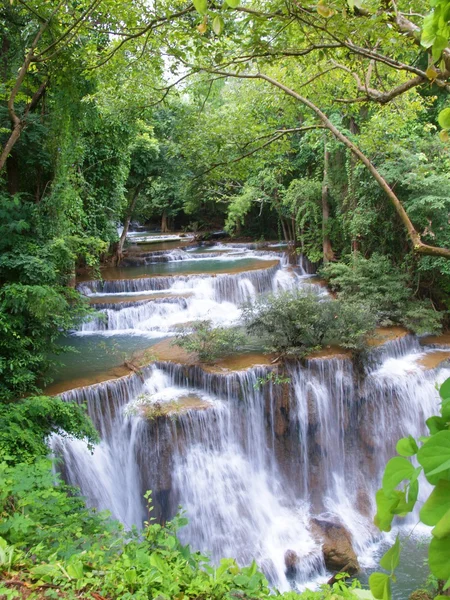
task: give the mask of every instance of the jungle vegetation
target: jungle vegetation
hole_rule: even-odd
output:
[[[346,343],[357,347],[369,324],[396,322],[421,333],[448,324],[450,289],[450,103],[450,0],[322,0],[310,3],[294,0],[227,0],[222,4],[208,0],[162,0],[158,2],[107,0],[9,0],[0,5],[0,572],[9,585],[0,584],[0,596],[18,598],[27,585],[35,597],[83,597],[87,591],[113,598],[263,598],[269,594],[267,583],[254,564],[241,570],[230,560],[216,569],[180,543],[175,535],[182,517],[163,528],[149,521],[143,537],[127,533],[107,516],[87,510],[74,491],[54,482],[44,440],[53,432],[63,432],[96,443],[96,433],[82,409],[42,395],[52,357],[60,351],[58,340],[89,314],[89,307],[74,287],[76,271],[123,259],[126,232],[132,220],[169,230],[204,231],[225,228],[232,236],[283,240],[323,268],[323,275],[337,294],[343,320],[355,320],[355,335]],[[448,528],[447,483],[435,482],[435,468],[448,481],[448,461],[433,466],[427,458],[422,465],[437,490],[429,497],[427,519],[438,527],[433,539],[448,559],[436,567],[439,579],[449,579]],[[424,456],[436,439],[448,438],[447,404],[420,450],[411,440],[406,455]],[[369,592],[346,587],[340,580],[331,587],[302,595],[303,599],[369,597]],[[385,495],[398,497],[406,513],[414,499],[414,473],[402,463],[409,483],[408,499],[395,493],[397,474],[382,487]],[[390,578],[383,577],[372,590],[376,598],[390,598]],[[386,501],[381,508],[383,523],[398,507]],[[308,300],[292,297],[285,300],[308,312]],[[260,306],[259,319],[268,318],[277,305]],[[348,300],[364,305],[359,312],[350,312]],[[364,320],[370,308],[376,307],[375,322]],[[395,567],[396,551],[384,563]],[[301,346],[302,331],[289,347]],[[324,339],[331,332],[320,330],[314,338]],[[117,234],[117,224],[125,226],[123,236]]]

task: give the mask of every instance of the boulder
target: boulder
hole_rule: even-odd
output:
[[[346,572],[352,575],[359,571],[359,565],[356,554],[353,548],[351,534],[339,523],[324,519],[314,518],[312,522],[311,530],[315,538],[322,543],[322,550],[326,567],[332,571],[341,571]]]
[[[291,549],[285,551],[284,560],[286,568],[285,573],[288,579],[295,580],[297,573],[298,568],[300,564],[300,558],[296,552]]]

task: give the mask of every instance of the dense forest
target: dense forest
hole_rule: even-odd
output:
[[[79,492],[56,474],[47,443],[52,434],[84,440],[92,450],[100,436],[81,404],[45,394],[69,334],[97,316],[78,282],[103,279],[104,269],[120,269],[129,260],[130,232],[136,226],[207,244],[217,236],[237,244],[282,244],[292,265],[300,259],[327,287],[334,301],[291,290],[244,304],[240,327],[216,327],[207,319],[176,332],[176,343],[206,364],[264,338],[264,350],[283,364],[305,359],[312,351],[336,345],[355,354],[357,363],[366,360],[368,338],[379,327],[396,326],[419,336],[444,333],[450,324],[450,1],[324,0],[310,4],[295,0],[261,0],[122,2],[115,0],[3,0],[0,15],[0,598],[264,598],[278,593],[254,561],[249,567],[225,556],[219,566],[181,541],[176,533],[186,520],[179,514],[166,523],[149,513],[143,530],[138,522],[131,531],[105,513],[88,508]],[[404,437],[397,446],[399,456],[389,461],[377,499],[376,525],[389,532],[394,516],[412,512],[418,498],[418,477],[422,468],[431,487],[419,519],[435,527],[428,561],[434,584],[415,599],[444,597],[450,582],[450,385],[441,385],[441,414],[428,419],[429,437]],[[369,590],[341,575],[313,591],[285,591],[285,599],[390,598],[400,551],[398,539],[380,562],[387,574],[372,573]],[[287,385],[291,379],[281,367],[258,381],[261,387]]]

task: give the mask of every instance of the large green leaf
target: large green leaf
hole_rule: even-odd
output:
[[[435,486],[440,479],[450,480],[450,431],[446,430],[437,433],[430,437],[419,450],[417,456],[419,463],[423,466],[425,474],[429,482]]]
[[[391,580],[389,576],[383,573],[373,573],[369,578],[369,586],[372,593],[374,597],[378,600],[391,600],[391,590],[390,588]]]
[[[450,482],[445,480],[439,480],[436,486],[420,510],[420,520],[425,524],[431,526],[435,526],[450,508]]]
[[[400,457],[394,457],[388,461],[383,477],[382,484],[383,490],[387,496],[391,494],[402,481],[409,478],[413,475],[415,470],[413,465],[406,458]]]
[[[444,538],[450,536],[450,508],[443,516],[436,525],[432,532],[433,536],[437,538]]]
[[[442,110],[439,114],[438,119],[439,125],[444,129],[450,129],[450,107]],[[442,385],[440,389],[441,397],[446,398],[450,397],[450,379],[447,379]],[[449,394],[443,396],[442,388],[444,388],[444,392]]]
[[[446,420],[441,417],[435,416],[433,416],[426,420],[427,427],[429,428],[431,434],[435,434],[439,432],[440,431],[445,430],[447,426],[447,424]]]
[[[442,384],[439,389],[440,396],[444,400],[450,400],[450,378],[447,378]],[[440,119],[442,114],[446,113],[445,119],[445,123],[449,124],[442,128],[450,129],[450,108],[442,110],[439,116],[439,121],[441,125]]]
[[[432,573],[434,575],[439,579],[446,581],[450,578],[450,537],[440,539],[433,537],[430,543],[429,550],[429,566]]]
[[[397,534],[396,540],[394,544],[383,556],[380,560],[380,566],[384,569],[392,572],[396,569],[399,564],[400,560],[400,540]]]
[[[353,589],[355,590],[351,590],[351,594],[357,598],[361,600],[374,600],[374,597],[370,590],[358,589]]]
[[[397,442],[396,449],[397,453],[404,457],[412,456],[416,454],[418,450],[418,445],[414,439],[411,435],[401,439]]]
[[[213,30],[216,35],[220,35],[224,28],[224,22],[221,16],[218,15],[214,17],[212,25]]]
[[[384,493],[383,489],[377,490],[376,496],[377,512],[374,518],[375,525],[382,531],[389,532],[391,529],[392,521],[394,516],[393,512],[398,505],[400,500],[397,496],[393,497],[389,497]]]
[[[206,14],[208,3],[207,5],[207,0],[193,0],[193,3],[196,10],[202,15]]]
[[[225,0],[229,7],[230,6],[232,8],[237,8],[239,6],[240,2],[240,0]]]

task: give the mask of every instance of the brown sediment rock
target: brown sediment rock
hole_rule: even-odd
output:
[[[450,359],[450,350],[435,350],[437,351],[427,353],[416,362],[425,369],[434,369],[438,367],[443,361]]]
[[[251,353],[245,353],[226,357],[216,360],[212,365],[206,364],[201,366],[205,371],[215,373],[246,370],[255,366],[265,365],[269,366],[272,365],[274,360],[276,357],[273,355],[253,352]]]
[[[316,518],[312,519],[311,530],[314,537],[322,543],[322,550],[326,567],[332,571],[344,571],[351,575],[359,572],[359,565],[356,554],[353,548],[351,535],[342,524],[323,519]]]
[[[106,267],[101,269],[101,275],[103,280],[108,281],[127,279],[167,278],[180,276],[199,275],[207,275],[214,277],[220,274],[235,274],[258,270],[267,270],[279,264],[279,260],[269,260],[267,261],[255,260],[255,264],[251,265],[221,269],[219,266],[213,274],[211,271],[184,271],[179,273],[175,272],[159,273],[153,273],[133,275],[127,274],[126,271],[134,267]],[[77,283],[82,283],[91,280],[90,274],[84,273],[77,276]]]
[[[308,360],[320,359],[337,358],[351,358],[352,354],[350,350],[337,346],[328,346],[319,350],[312,352],[305,357]]]
[[[57,395],[69,390],[80,387],[84,387],[126,376],[130,374],[131,370],[124,365],[120,365],[110,369],[84,377],[53,383],[48,386],[44,389],[44,393],[48,395]]]
[[[217,360],[212,364],[208,364],[199,362],[195,353],[190,353],[173,343],[175,338],[168,338],[152,346],[146,351],[138,353],[134,362],[141,366],[155,360],[169,362],[173,362],[190,365],[197,364],[204,370],[211,373],[221,373],[244,370],[248,369],[254,366],[265,365],[271,365],[275,356],[255,352],[229,356]],[[145,356],[147,351],[147,357],[151,359],[146,362]]]
[[[137,406],[136,410],[141,417],[151,420],[163,417],[173,417],[181,415],[193,410],[204,410],[211,408],[212,404],[206,401],[194,394],[188,394],[188,395],[177,398],[172,401],[164,402],[143,403]]]
[[[382,327],[376,328],[374,332],[368,340],[368,345],[374,347],[379,346],[393,340],[401,338],[409,334],[408,330],[402,327],[398,326],[394,326],[390,327]]]
[[[181,347],[174,344],[173,342],[175,338],[171,338],[167,338],[150,347],[147,351],[137,353],[134,362],[141,366],[153,361],[175,362],[183,364],[196,364],[196,357],[195,353],[189,353]]]
[[[313,284],[326,288],[328,287],[328,283],[325,279],[317,277],[312,276],[308,278],[303,280],[302,279],[303,283]]]
[[[440,335],[429,336],[423,337],[420,341],[422,345],[433,345],[446,346],[450,346],[450,332],[445,332]]]

